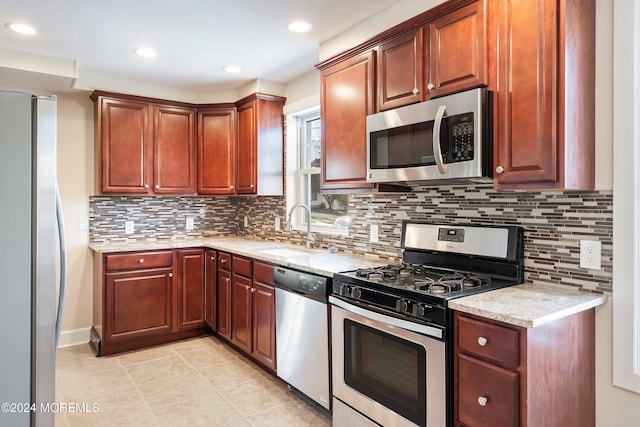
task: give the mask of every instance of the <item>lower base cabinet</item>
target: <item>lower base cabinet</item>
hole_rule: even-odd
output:
[[[591,309],[533,328],[524,328],[464,313],[454,312],[454,425],[459,427],[554,426],[595,427],[595,310]]]

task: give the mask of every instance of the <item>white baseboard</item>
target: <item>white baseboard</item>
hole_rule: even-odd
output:
[[[74,329],[76,330],[61,331],[60,336],[58,342],[58,348],[70,347],[88,343],[90,339],[90,333],[91,329],[89,326],[88,328]]]

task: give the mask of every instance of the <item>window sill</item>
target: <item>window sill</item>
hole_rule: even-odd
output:
[[[332,235],[349,236],[349,228],[345,227],[337,227],[329,225],[325,226],[312,224],[311,228],[311,232],[320,234],[325,235]],[[293,224],[293,230],[294,230],[306,233],[307,229],[306,225],[301,225]]]

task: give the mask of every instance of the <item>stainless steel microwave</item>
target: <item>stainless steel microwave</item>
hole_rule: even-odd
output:
[[[485,89],[475,89],[367,116],[367,182],[422,182],[436,180],[447,180],[492,177],[493,162],[492,143],[492,92]]]

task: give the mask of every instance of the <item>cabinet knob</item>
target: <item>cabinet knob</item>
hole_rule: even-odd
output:
[[[502,174],[504,171],[504,167],[502,166],[498,166],[496,167],[496,171],[498,174]]]
[[[486,346],[487,342],[488,342],[487,338],[483,337],[478,337],[477,341],[480,346]]]
[[[213,256],[212,255],[210,259],[213,261],[214,261],[217,259]]]
[[[169,273],[169,277],[172,278],[173,277],[173,273]]]
[[[144,258],[140,258],[139,261],[140,264],[143,264],[144,262]]]
[[[250,188],[253,188],[251,189],[255,188],[254,184],[250,184]]]
[[[148,183],[147,185],[146,183],[144,186],[145,189],[148,189],[149,187]]]
[[[419,89],[415,88],[414,88],[412,92],[415,96],[416,95],[420,92]]]
[[[250,286],[246,285],[245,284],[245,289],[248,290],[250,289]]]
[[[233,184],[232,186],[229,187],[232,191],[234,188]]]
[[[251,291],[252,293],[256,291],[256,289],[255,288],[251,288]]]
[[[227,262],[227,260],[225,259],[221,259],[220,263],[221,262],[223,264]]]
[[[435,87],[436,86],[432,83],[429,83],[427,86],[428,90],[430,90],[430,91],[434,89]]]
[[[161,188],[160,187],[159,184],[156,184],[155,187],[157,189]]]
[[[479,396],[477,400],[479,405],[483,407],[487,405],[488,401],[488,398],[483,396]]]
[[[230,278],[225,278],[225,279],[228,285],[230,282]]]

